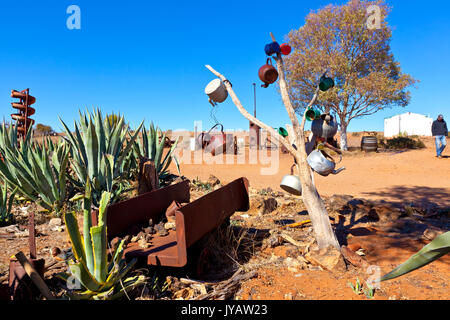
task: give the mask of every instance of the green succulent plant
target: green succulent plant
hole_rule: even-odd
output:
[[[70,179],[74,185],[81,189],[85,188],[88,180],[91,181],[93,204],[98,206],[102,192],[106,191],[111,193],[111,201],[114,202],[127,186],[126,180],[131,178],[132,173],[132,169],[135,163],[132,152],[133,145],[143,125],[143,121],[136,130],[130,135],[129,127],[125,122],[124,117],[120,116],[117,120],[112,121],[107,117],[103,118],[99,108],[91,114],[88,111],[83,115],[80,110],[80,118],[78,123],[74,122],[75,131],[71,132],[66,124],[60,119],[65,129],[66,137],[65,137],[70,145],[70,150],[72,161],[72,166],[75,173],[75,177]]]
[[[36,202],[49,211],[58,211],[63,207],[66,194],[66,171],[69,159],[69,149],[65,142],[61,141],[54,143],[48,138],[46,142],[41,144],[32,142],[33,138],[32,129],[29,130],[24,140],[17,141],[17,127],[12,127],[6,128],[4,122],[0,130],[0,153],[6,161],[0,161],[0,174],[10,187],[17,189],[17,192],[29,200]]]
[[[166,134],[163,134],[161,130],[152,123],[150,125],[148,132],[145,127],[143,128],[142,139],[138,139],[134,146],[134,153],[136,160],[141,156],[146,157],[154,162],[157,174],[159,179],[158,183],[162,182],[167,178],[169,174],[167,170],[173,160],[175,163],[179,174],[180,172],[179,164],[177,159],[174,155],[174,151],[178,143],[179,137],[171,147],[169,151],[164,156],[164,146],[166,138]]]
[[[390,280],[396,278],[413,271],[426,265],[432,262],[449,253],[450,253],[450,231],[445,233],[438,236],[432,241],[415,254],[402,264],[397,267],[387,274],[381,277],[380,281],[385,281]]]
[[[72,276],[81,286],[78,290],[67,293],[67,297],[71,299],[82,299],[109,300],[119,298],[127,292],[145,282],[145,276],[139,276],[129,277],[123,280],[135,264],[136,259],[133,259],[128,265],[123,258],[124,240],[120,241],[115,249],[109,262],[108,259],[108,250],[106,220],[107,218],[107,207],[111,197],[111,193],[103,191],[98,210],[98,226],[93,226],[91,217],[92,195],[89,181],[88,179],[83,204],[83,236],[81,236],[78,226],[76,215],[72,212],[66,212],[64,216],[68,234],[70,239],[75,260],[68,261],[69,268],[69,272],[57,275],[64,280],[68,282]]]
[[[2,188],[0,188],[0,226],[3,226],[8,224],[12,222],[13,218],[11,211],[14,198],[17,191],[17,189],[16,189],[10,194],[8,199],[8,190],[6,182]]]

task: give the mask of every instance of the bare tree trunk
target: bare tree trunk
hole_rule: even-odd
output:
[[[279,77],[279,84],[283,102],[285,106],[293,126],[294,131],[296,135],[294,139],[297,149],[293,148],[287,139],[280,136],[273,128],[258,120],[245,110],[233,90],[229,82],[225,77],[216,71],[211,66],[206,66],[209,70],[223,81],[228,92],[234,103],[242,115],[252,122],[265,129],[283,145],[295,159],[298,165],[299,172],[299,176],[302,186],[302,193],[303,201],[308,211],[314,230],[317,243],[320,248],[324,248],[330,246],[340,249],[339,244],[330,223],[328,214],[324,204],[317,191],[312,179],[312,172],[307,162],[307,155],[305,146],[304,127],[306,120],[306,108],[300,125],[289,97],[282,57],[279,53],[276,58]],[[313,98],[308,106],[312,106],[315,102],[319,93],[319,88],[317,88]],[[271,33],[273,42],[275,39]]]
[[[341,150],[346,151],[348,150],[347,135],[347,128],[348,124],[343,120],[341,118],[340,125],[340,146]]]

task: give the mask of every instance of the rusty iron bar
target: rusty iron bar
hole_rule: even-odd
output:
[[[29,230],[29,238],[30,258],[33,259],[37,259],[36,241],[35,238],[35,219],[34,212],[32,209],[29,216],[28,228]]]
[[[168,230],[169,234],[166,236],[157,235],[152,238],[150,247],[145,249],[141,248],[137,243],[130,243],[125,250],[125,258],[130,259],[136,257],[150,265],[180,267],[186,266],[187,260],[187,249],[207,234],[221,225],[225,220],[237,211],[246,211],[249,209],[248,182],[247,178],[240,178],[225,186],[177,209],[175,213],[176,223],[176,230]],[[133,212],[137,216],[141,216],[141,221],[145,221],[149,217],[148,210],[153,205],[148,202],[147,211]],[[109,212],[107,224],[108,229],[117,223],[115,219],[109,219]],[[160,192],[165,195],[166,199],[171,198],[164,188],[150,193]],[[158,207],[159,214],[164,213],[164,209],[160,211]],[[122,226],[120,234],[126,230]]]
[[[10,299],[12,300],[23,299],[32,300],[35,296],[39,294],[31,280],[24,269],[20,262],[15,259],[11,259],[9,269],[9,283]],[[34,211],[30,211],[28,226],[29,236],[28,238],[29,242],[30,257],[29,262],[42,278],[44,277],[45,267],[45,259],[37,259],[37,253],[35,235],[35,220]]]

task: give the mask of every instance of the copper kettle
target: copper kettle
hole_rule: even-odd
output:
[[[266,65],[264,65],[260,68],[258,73],[259,77],[264,84],[261,86],[267,88],[270,84],[274,83],[278,78],[278,72],[275,67],[273,67],[270,57],[269,59],[268,57]]]

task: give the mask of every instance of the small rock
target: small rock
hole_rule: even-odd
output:
[[[184,176],[178,176],[178,177],[174,179],[171,183],[171,184],[175,184],[185,181],[183,180],[187,180],[188,179]]]
[[[51,253],[53,257],[55,257],[61,254],[61,249],[57,247],[53,247],[51,250]]]
[[[127,235],[123,238],[124,242],[125,245],[129,243],[131,239],[131,236],[129,235]]]
[[[141,239],[145,237],[146,233],[142,231],[140,232],[139,232],[137,236],[139,240],[140,239]]]
[[[256,196],[252,197],[251,196],[250,203],[250,208],[253,209],[258,209],[262,207],[263,205],[264,199],[260,197]]]
[[[145,249],[149,247],[150,245],[145,239],[142,239],[138,240],[138,243],[139,247]]]
[[[49,230],[56,232],[63,232],[65,230],[65,226],[56,226],[52,228]]]
[[[354,198],[350,195],[334,195],[328,199],[331,206],[332,207],[336,210],[341,207],[345,206],[348,202],[352,200]]]
[[[266,248],[273,248],[278,246],[282,244],[284,240],[283,239],[279,234],[274,234],[270,236],[270,237],[263,240],[263,247]]]
[[[276,199],[271,197],[263,200],[263,204],[261,213],[264,215],[272,212],[278,207],[278,204]]]
[[[342,246],[341,249],[342,254],[349,263],[358,268],[360,268],[367,269],[370,265],[366,259],[359,255],[345,246]]]
[[[428,240],[433,240],[438,236],[444,233],[444,231],[434,228],[430,227],[423,232],[423,237]]]
[[[18,226],[19,225],[12,225],[8,226],[0,228],[0,234],[13,233],[21,232]]]
[[[144,227],[143,231],[146,235],[147,234],[151,235],[156,233],[156,232],[153,226],[145,228]]]
[[[14,234],[16,238],[17,237],[27,237],[29,236],[29,232],[28,230],[24,230],[26,231],[17,232]]]
[[[167,236],[169,234],[167,230],[164,227],[164,223],[162,222],[154,226],[155,229],[160,236]]]
[[[401,216],[401,212],[400,212],[395,208],[388,206],[376,206],[370,210],[368,214],[369,218],[370,218],[376,221],[384,222],[388,222],[395,221]]]
[[[174,222],[168,222],[164,224],[164,227],[166,230],[170,230],[175,229],[176,225]]]
[[[353,244],[349,244],[348,243],[347,248],[353,251],[354,252],[355,252],[362,248],[360,244],[358,243],[351,243]]]
[[[311,246],[311,247],[309,252],[305,254],[305,257],[311,264],[319,266],[329,271],[336,271],[341,272],[346,271],[346,265],[344,261],[343,257],[339,249],[335,248],[332,246],[327,246],[329,247],[319,249],[316,243]]]
[[[301,268],[302,266],[302,264],[296,259],[289,257],[285,259],[283,263],[288,267],[297,268]],[[298,270],[297,271],[298,273]]]
[[[293,300],[293,296],[292,293],[289,293],[285,294],[284,298],[286,299],[284,300]]]
[[[207,181],[207,183],[211,185],[213,187],[220,184],[220,180],[215,176],[214,175],[210,175]]]
[[[50,229],[54,229],[53,228],[62,226],[62,219],[60,218],[52,218],[49,222],[48,226],[49,226]]]

